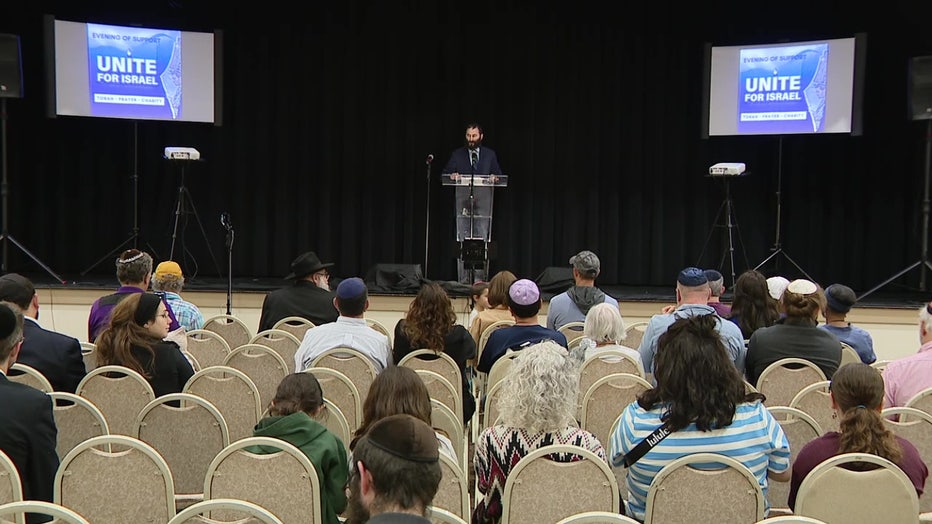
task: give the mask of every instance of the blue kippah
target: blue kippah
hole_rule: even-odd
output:
[[[368,290],[362,278],[354,277],[341,281],[337,288],[336,293],[337,297],[341,299],[351,299],[360,297]]]
[[[689,287],[699,286],[708,283],[708,278],[703,270],[695,267],[687,267],[680,272],[677,279],[677,282],[682,285]]]

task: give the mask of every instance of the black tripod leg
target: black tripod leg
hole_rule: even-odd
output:
[[[716,214],[714,219],[713,224],[706,239],[702,250],[697,261],[696,265],[701,267],[701,262],[708,247],[710,241],[715,231],[719,226],[719,222],[721,214],[726,204],[724,200],[718,210]]]
[[[40,260],[9,234],[5,234],[0,237],[3,241],[7,241],[11,242],[25,254],[46,271],[50,275],[60,283],[65,284],[66,282],[49,267]],[[4,266],[3,271],[7,272],[8,268]]]
[[[191,197],[185,188],[185,192],[187,195],[188,201],[190,204],[191,211],[195,216],[203,237],[209,254],[217,270],[217,275],[222,276],[223,274],[219,264],[210,245],[209,238]]]
[[[86,269],[80,273],[82,277],[83,276],[87,275],[89,272],[102,263],[117,254],[123,251],[125,246],[129,243],[137,238],[137,234],[134,234],[115,247],[110,251],[103,256]]]

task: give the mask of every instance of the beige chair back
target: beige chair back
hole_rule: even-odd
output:
[[[212,512],[232,513],[236,524],[284,524],[279,518],[266,509],[256,504],[242,500],[219,498],[199,502],[188,507],[178,513],[168,524],[233,524],[229,521],[221,521],[210,518]]]
[[[227,426],[221,413],[213,404],[199,396],[188,393],[163,395],[144,407],[138,415],[136,425],[136,438],[150,445],[164,458],[173,474],[175,495],[197,495],[202,493],[204,479],[211,459],[230,443]]]
[[[259,391],[261,407],[267,408],[274,396],[279,384],[291,372],[292,368],[281,356],[276,350],[261,344],[246,343],[231,351],[224,360],[222,365],[238,369],[250,377]]]
[[[624,341],[624,345],[638,350],[649,322],[643,321],[641,322],[637,322],[627,326],[625,331],[626,335]]]
[[[812,469],[799,486],[795,506],[795,514],[816,518],[831,523],[852,523],[856,522],[875,523],[914,523],[918,521],[919,505],[917,494],[912,482],[900,468],[888,460],[867,453],[845,453],[827,459]],[[878,468],[865,471],[856,471],[842,466],[864,467],[872,465]]]
[[[204,499],[224,498],[248,501],[263,507],[275,515],[283,522],[291,524],[320,524],[321,520],[321,486],[315,467],[301,450],[283,440],[264,437],[250,437],[231,444],[215,456],[209,467],[204,488]],[[213,511],[212,518],[229,520],[229,512]],[[257,453],[259,446],[270,453]]]
[[[46,393],[50,393],[54,390],[47,378],[38,370],[30,366],[19,363],[14,363],[10,368],[10,373],[6,376],[10,381],[27,385]]]
[[[259,344],[267,346],[276,351],[289,366],[290,370],[292,368],[296,353],[300,345],[300,340],[294,335],[287,331],[275,329],[269,329],[256,334],[249,342],[251,344]]]
[[[620,500],[618,487],[614,476],[606,462],[593,452],[578,446],[553,444],[532,451],[520,459],[509,474],[502,492],[502,524],[514,524],[552,522],[586,511],[605,511],[618,513]]]
[[[788,441],[790,450],[790,464],[794,463],[799,452],[804,446],[824,433],[816,420],[807,413],[799,409],[785,406],[774,406],[767,408],[780,425]],[[772,509],[782,509],[789,512],[788,499],[790,482],[769,482],[766,496],[770,503]]]
[[[515,320],[500,320],[491,324],[484,329],[480,335],[477,345],[476,363],[478,362],[484,349],[490,335],[495,331],[499,329],[515,325]]]
[[[513,364],[513,360],[520,354],[520,351],[507,350],[505,354],[496,360],[492,365],[487,376],[485,385],[486,391],[494,385],[500,382],[508,373]]]
[[[76,389],[76,394],[87,399],[97,407],[105,417],[111,434],[116,435],[134,436],[134,429],[136,417],[142,408],[156,398],[152,387],[143,376],[127,367],[109,365],[95,368],[80,381]]]
[[[890,360],[877,360],[871,364],[870,365],[874,368],[881,372],[885,369]]]
[[[454,386],[443,376],[433,371],[422,369],[416,369],[415,371],[422,380],[427,388],[431,399],[436,400],[444,404],[462,420],[463,413],[462,389],[461,385]]]
[[[273,329],[286,331],[292,334],[300,341],[303,339],[307,331],[316,325],[311,321],[302,317],[294,316],[290,316],[280,320],[273,325]]]
[[[93,437],[108,435],[110,431],[104,415],[92,402],[81,396],[66,392],[53,392],[49,394],[53,403],[53,414],[57,429],[57,441],[56,450],[59,457],[63,457],[80,443]]]
[[[639,522],[629,517],[616,513],[600,511],[590,511],[577,514],[560,520],[557,524],[640,524]]]
[[[224,359],[231,351],[230,347],[226,340],[217,332],[205,329],[200,329],[187,332],[187,352],[191,354],[197,361],[201,367],[201,369],[216,365],[221,365]]]
[[[20,523],[25,522],[25,513],[42,515],[53,518],[50,522],[54,524],[90,524],[90,522],[74,511],[66,507],[54,503],[43,501],[31,500],[7,503],[0,506],[0,523],[13,522]]]
[[[384,335],[388,338],[390,343],[392,342],[393,338],[393,333],[382,323],[377,320],[370,318],[366,318],[365,320],[368,326],[373,329]]]
[[[428,510],[428,519],[434,524],[469,524],[469,520],[462,518],[450,511],[432,505]]]
[[[763,403],[767,406],[789,406],[794,396],[807,386],[811,384],[827,380],[821,369],[809,360],[798,358],[785,358],[774,362],[766,367],[758,377],[757,390],[767,398]]]
[[[905,403],[905,407],[909,407],[921,410],[929,414],[932,414],[932,387],[923,390],[917,393]]]
[[[96,346],[93,342],[82,341],[80,344],[83,358],[85,365],[86,372],[90,372],[97,367],[96,360]]]
[[[324,398],[324,404],[326,407],[326,411],[323,417],[320,421],[325,427],[329,431],[339,438],[344,445],[345,450],[349,453],[349,444],[352,438],[352,434],[346,418],[341,409],[328,398]]]
[[[401,358],[397,365],[411,368],[416,370],[421,369],[432,371],[439,374],[445,378],[453,385],[460,385],[460,390],[462,390],[462,374],[456,362],[446,353],[438,353],[430,349],[419,349],[411,352]]]
[[[882,415],[887,426],[893,433],[913,444],[925,464],[932,464],[932,415],[918,409],[905,407],[891,407],[883,410]],[[932,512],[932,492],[926,490],[919,498],[920,512],[925,513]],[[899,419],[895,421],[890,418],[895,416]]]
[[[840,367],[850,363],[860,363],[862,362],[860,357],[855,349],[847,343],[841,342],[841,346],[842,350],[841,354],[841,358],[839,366]]]
[[[466,520],[470,519],[470,502],[469,485],[467,475],[458,463],[442,452],[439,456],[442,474],[441,482],[433,501],[433,506],[450,512],[462,519]]]
[[[15,465],[10,458],[0,449],[0,505],[23,500],[23,488],[21,478]]]
[[[584,360],[579,370],[580,378],[579,390],[580,394],[580,404],[585,393],[598,379],[611,374],[622,373],[635,375],[645,378],[644,369],[639,360],[624,351],[613,349],[608,349],[591,355]]]
[[[824,521],[808,517],[790,514],[785,514],[783,515],[778,515],[766,518],[754,524],[829,524]]]
[[[365,355],[356,349],[345,347],[338,347],[323,352],[313,360],[310,367],[319,367],[337,370],[346,375],[357,388],[361,404],[365,401],[368,391],[378,372],[374,363]]]
[[[636,401],[637,396],[651,388],[651,384],[640,376],[625,373],[609,374],[599,379],[585,392],[580,408],[580,427],[588,431],[597,437],[600,442],[607,443],[611,441],[611,428],[612,424],[629,404]]]
[[[823,433],[830,431],[839,431],[838,419],[835,415],[835,409],[832,407],[831,394],[829,390],[830,384],[829,380],[814,383],[805,387],[790,401],[789,406],[799,409],[805,412],[818,422],[819,426]]]
[[[129,522],[168,522],[175,514],[175,505],[172,475],[166,462],[155,449],[138,439],[121,435],[108,435],[92,438],[78,445],[63,458],[54,480],[54,502],[73,510],[95,524],[125,524]],[[123,451],[106,451],[108,445]]]
[[[657,473],[648,490],[646,505],[645,524],[658,524],[688,522],[714,522],[718,524],[747,524],[763,519],[765,515],[765,499],[757,479],[748,467],[733,458],[713,453],[693,453],[670,462]],[[708,469],[714,464],[719,465],[714,469]]]
[[[499,414],[498,401],[504,382],[500,381],[490,387],[484,401],[484,407],[482,419],[482,429],[495,425],[498,420]]]
[[[343,373],[335,369],[312,367],[303,371],[311,373],[316,377],[321,386],[325,399],[329,400],[340,409],[345,418],[351,435],[361,425],[362,409],[362,399],[354,383]]]
[[[196,373],[188,380],[182,391],[205,399],[220,411],[227,425],[230,442],[252,436],[253,429],[258,422],[263,409],[258,389],[251,379],[243,372],[227,366],[210,366]]]
[[[435,399],[431,399],[431,422],[433,427],[441,431],[447,435],[451,442],[456,454],[457,461],[463,471],[468,471],[468,441],[463,423],[447,405]]]
[[[562,326],[557,330],[566,337],[568,348],[575,341],[583,337],[584,333],[584,322],[579,321],[575,322],[570,322]]]
[[[240,319],[233,315],[221,314],[208,318],[202,327],[202,329],[215,332],[225,339],[231,351],[244,344],[247,344],[254,334],[249,327]]]

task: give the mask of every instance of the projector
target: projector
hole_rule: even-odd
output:
[[[717,163],[709,168],[709,175],[716,176],[736,176],[743,175],[745,171],[745,163]]]
[[[196,149],[189,147],[166,147],[164,151],[164,158],[172,160],[200,160],[200,154]]]

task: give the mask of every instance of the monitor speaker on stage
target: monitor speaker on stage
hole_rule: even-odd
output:
[[[909,108],[911,120],[925,120],[932,119],[932,55],[910,58],[909,68],[908,91]]]
[[[22,68],[20,44],[20,40],[19,36],[10,34],[0,34],[0,97],[5,98],[20,98],[23,96],[22,78]]]

